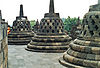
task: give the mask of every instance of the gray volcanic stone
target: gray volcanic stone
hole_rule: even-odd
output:
[[[71,40],[71,36],[70,38],[69,36],[65,34],[64,29],[63,21],[60,19],[59,13],[55,13],[54,10],[54,0],[50,0],[49,13],[47,13],[45,14],[43,19],[41,19],[38,31],[37,30],[36,34],[32,39],[32,40],[27,46],[26,50],[30,51],[41,52],[63,52],[67,49],[68,49],[69,46],[68,46]]]
[[[70,44],[70,48],[68,49],[64,55],[65,57],[60,58],[59,61],[61,64],[67,67],[78,68],[100,68],[100,58],[99,60],[100,56],[99,58],[100,54],[100,26],[99,28],[100,22],[100,4],[96,4],[98,5],[94,5],[90,7],[90,11],[89,12],[85,14],[83,21],[82,34]],[[70,52],[67,51],[72,50],[74,53],[73,54]],[[66,60],[67,59],[69,60]]]
[[[15,21],[13,23],[12,29],[9,35],[8,36],[8,44],[13,45],[23,45],[27,44],[31,41],[31,37],[35,36],[34,35],[31,29],[30,23],[27,18],[27,16],[24,16],[23,9],[23,5],[20,5],[20,12],[19,16],[17,16]]]

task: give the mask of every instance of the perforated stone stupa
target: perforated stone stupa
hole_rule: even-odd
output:
[[[16,17],[16,19],[13,23],[12,29],[9,35],[8,36],[8,41],[9,45],[24,45],[29,43],[31,39],[31,36],[32,38],[34,34],[33,34],[31,29],[30,22],[28,20],[27,16],[24,16],[23,9],[23,5],[20,5],[20,13],[18,17]]]
[[[100,68],[100,4],[96,4],[98,5],[94,5],[90,7],[90,11],[87,13],[86,14],[84,17],[83,21],[83,25],[82,32],[81,36],[74,40],[75,41],[70,44],[70,48],[67,50],[63,56],[63,58],[60,58],[59,61],[61,64],[67,67],[72,68]]]
[[[36,22],[36,23],[33,28],[33,31],[36,33],[38,31],[40,23],[39,25],[39,23],[38,18]]]
[[[45,14],[43,19],[41,20],[40,24],[40,28],[39,28],[37,33],[36,33],[35,37],[32,38],[32,40],[28,45],[26,49],[26,50],[38,52],[63,52],[68,48],[68,44],[70,43],[71,38],[67,35],[65,34],[64,30],[64,26],[62,20],[60,18],[59,13],[55,13],[54,10],[54,0],[50,0],[50,2],[49,13],[47,13]]]

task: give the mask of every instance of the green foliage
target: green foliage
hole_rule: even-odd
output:
[[[70,18],[69,15],[67,19],[66,17],[64,21],[64,17],[63,19],[64,25],[64,29],[68,31],[68,32],[73,28],[71,27],[77,25],[78,20],[80,20],[80,24],[82,24],[82,20],[75,17],[74,18]]]
[[[36,24],[36,21],[35,20],[31,20],[30,22],[31,28]]]

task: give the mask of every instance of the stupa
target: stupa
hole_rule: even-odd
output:
[[[70,31],[70,35],[69,36],[73,39],[71,40],[75,40],[78,36],[79,35],[80,35],[82,31],[81,30],[82,27],[81,24],[80,18],[78,16],[78,20],[77,20],[75,25],[73,25],[71,30]]]
[[[9,35],[8,36],[8,44],[11,45],[26,45],[30,42],[31,38],[31,36],[32,38],[34,34],[33,33],[31,29],[30,22],[30,20],[29,22],[27,16],[24,16],[23,10],[23,6],[21,3],[20,7],[20,11],[19,16],[17,16],[15,21],[13,23],[12,29]]]
[[[85,14],[83,21],[82,34],[70,44],[70,48],[64,53],[63,57],[59,59],[59,62],[63,65],[69,68],[100,68],[100,26],[99,28],[100,24],[100,0],[99,0],[99,4],[98,4],[91,6],[89,12]]]
[[[33,28],[33,31],[36,33],[38,31],[40,23],[39,25],[39,23],[38,18],[36,22],[36,23]]]
[[[45,14],[43,19],[41,20],[40,25],[40,26],[37,33],[36,34],[32,39],[32,40],[28,45],[26,49],[26,50],[30,51],[41,52],[45,52],[47,53],[54,52],[52,53],[56,52],[60,52],[58,53],[63,52],[67,49],[68,49],[68,44],[70,43],[71,37],[69,37],[69,36],[65,34],[64,30],[64,26],[62,20],[60,18],[59,13],[55,13],[54,10],[54,0],[50,0],[49,13],[47,13]]]

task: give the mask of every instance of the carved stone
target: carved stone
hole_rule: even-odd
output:
[[[31,39],[31,37],[35,36],[34,35],[31,29],[30,23],[27,18],[27,16],[24,16],[23,9],[23,5],[20,5],[20,12],[18,17],[16,17],[16,19],[13,23],[12,29],[9,35],[8,36],[8,41],[9,45],[24,45],[29,43]]]
[[[80,36],[72,42],[70,43],[70,47],[65,53],[63,56],[63,58],[60,58],[59,61],[61,64],[67,67],[74,68],[100,68],[100,11],[98,11],[99,7],[98,6],[100,6],[98,3],[97,7],[95,6],[95,5],[90,8],[92,10],[90,11],[89,12],[85,14],[83,21],[83,25],[82,32],[81,36]],[[98,8],[97,10],[96,8]]]
[[[2,16],[1,11],[0,9],[0,68],[8,68],[8,44],[7,40],[8,42],[7,33],[7,27],[8,23],[4,21],[6,20],[1,18],[3,17]]]
[[[54,1],[52,0],[50,0],[50,4],[49,13],[47,13],[45,14],[43,19],[41,19],[40,26],[37,33],[36,33],[35,37],[33,37],[31,41],[28,45],[26,49],[26,50],[38,52],[64,52],[67,48],[68,50],[68,45],[70,42],[71,38],[67,35],[65,34],[64,30],[64,26],[62,20],[60,18],[59,13],[54,13]]]

